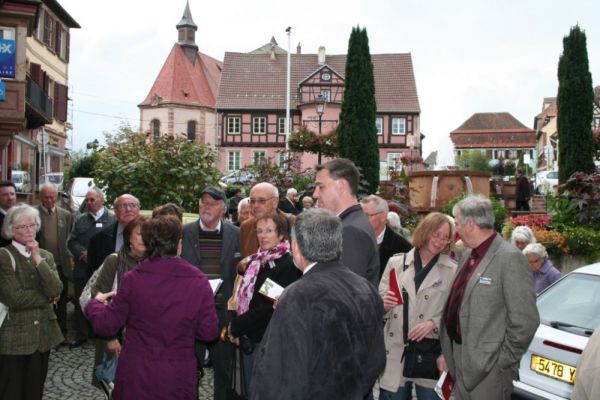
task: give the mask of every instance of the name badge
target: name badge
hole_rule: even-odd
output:
[[[479,283],[483,285],[491,285],[492,283],[492,279],[488,277],[480,277],[479,279]]]
[[[103,224],[99,222],[96,223],[96,228],[102,228]]]

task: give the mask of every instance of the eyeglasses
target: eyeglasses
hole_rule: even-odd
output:
[[[15,231],[16,230],[36,230],[38,225],[35,223],[33,224],[24,225],[20,225],[14,226]]]
[[[250,204],[252,205],[256,204],[261,205],[265,205],[267,201],[268,201],[274,198],[274,196],[267,198],[250,198]]]
[[[206,207],[213,207],[221,205],[221,202],[219,201],[209,202],[205,201],[201,201],[200,204],[201,206]]]
[[[120,209],[135,209],[139,208],[139,204],[133,203],[123,203],[115,206],[115,208]]]
[[[270,234],[274,232],[275,232],[275,230],[271,228],[268,228],[264,229],[257,229],[256,231],[257,235],[264,234]]]
[[[433,235],[431,237],[432,240],[437,240],[438,242],[442,242],[447,244],[452,242],[451,241],[448,237]]]
[[[96,200],[95,198],[86,198],[85,201],[89,203],[93,203],[97,201]]]

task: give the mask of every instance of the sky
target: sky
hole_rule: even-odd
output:
[[[453,164],[452,147],[449,134],[476,112],[508,112],[532,129],[534,116],[541,111],[543,98],[557,96],[557,64],[562,51],[562,39],[576,23],[586,32],[588,54],[594,87],[600,82],[600,0],[458,0],[453,2],[434,0],[347,0],[343,1],[235,0],[208,1],[189,0],[192,16],[198,27],[196,42],[202,52],[222,61],[226,51],[248,52],[268,43],[273,35],[283,49],[287,49],[288,41],[285,29],[291,25],[291,50],[295,53],[297,43],[301,44],[303,53],[317,53],[319,46],[326,46],[326,54],[346,54],[351,28],[358,25],[367,29],[371,54],[390,53],[411,53],[421,110],[421,131],[426,137],[423,143],[423,157],[435,150],[439,152],[438,165]],[[103,132],[115,132],[124,121],[137,129],[139,125],[139,104],[144,100],[177,38],[176,26],[183,14],[186,0],[106,0],[99,2],[75,0],[58,1],[82,27],[71,31],[69,94],[72,100],[71,119],[73,125],[71,149],[80,150],[96,138],[103,143]]]

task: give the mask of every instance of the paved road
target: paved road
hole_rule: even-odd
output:
[[[91,385],[91,379],[93,367],[94,351],[94,343],[90,341],[83,346],[72,350],[65,346],[51,352],[50,356],[48,376],[45,383],[44,400],[101,400],[105,399],[104,393],[99,389]],[[212,369],[205,369],[206,374],[200,383],[199,394],[199,400],[205,400],[212,399],[213,388]],[[71,328],[73,321],[73,307],[70,303],[68,308],[69,328]],[[73,330],[69,329],[67,336],[70,340]]]

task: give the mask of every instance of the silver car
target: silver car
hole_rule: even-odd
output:
[[[594,330],[600,325],[600,262],[576,269],[556,282],[538,295],[537,304],[540,316],[540,323],[533,340],[520,362],[517,380],[513,381],[515,394],[530,399],[569,399],[576,379],[576,368],[581,354]]]

